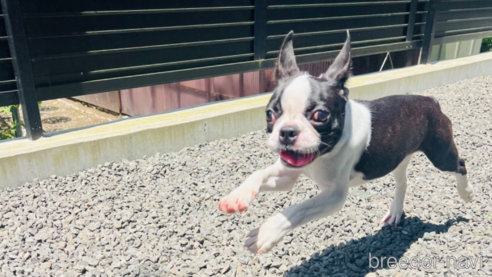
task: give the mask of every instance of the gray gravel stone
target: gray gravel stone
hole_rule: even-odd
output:
[[[318,193],[316,186],[303,176],[291,192],[267,193],[258,197],[243,215],[222,215],[217,208],[217,201],[229,192],[254,171],[265,167],[275,161],[275,157],[266,147],[266,134],[261,130],[230,139],[223,139],[187,148],[175,153],[160,154],[131,161],[109,162],[71,176],[53,176],[45,180],[35,180],[20,187],[0,192],[0,276],[283,276],[404,276],[492,276],[492,161],[492,77],[481,77],[426,91],[421,94],[434,96],[453,123],[455,138],[461,156],[466,160],[470,181],[476,192],[474,201],[466,206],[457,194],[455,177],[438,172],[423,155],[416,155],[408,169],[408,186],[404,209],[406,213],[399,227],[380,227],[378,223],[391,203],[394,193],[394,181],[391,175],[353,189],[342,211],[333,216],[310,223],[289,234],[270,253],[254,256],[243,248],[246,233],[261,225],[265,218],[293,204],[298,203]],[[411,258],[418,254],[443,258],[464,256],[472,258],[481,257],[481,267],[456,269],[438,261],[435,268],[390,268],[386,260],[376,268],[370,267],[369,257]]]

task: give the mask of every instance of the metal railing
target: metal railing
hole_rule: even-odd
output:
[[[333,59],[343,43],[346,29],[351,30],[353,57],[422,48],[421,63],[426,63],[431,55],[432,45],[492,36],[492,0],[486,0],[279,0],[215,0],[121,1],[97,0],[1,0],[4,23],[0,21],[0,106],[22,104],[25,127],[29,138],[36,139],[43,135],[38,104],[39,101],[131,88],[266,69],[272,67],[283,37],[290,30],[296,31],[295,49],[299,64]]]

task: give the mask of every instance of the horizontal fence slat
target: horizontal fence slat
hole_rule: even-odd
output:
[[[307,32],[299,33],[295,33],[295,37],[312,36],[324,35],[335,34],[339,34],[341,33],[346,34],[346,30],[349,30],[351,32],[364,31],[381,30],[379,31],[384,30],[392,28],[405,28],[409,25],[405,24],[399,24],[395,25],[388,25],[369,27],[356,28],[346,29],[341,29],[325,31]],[[268,36],[268,39],[275,39],[284,38],[286,34],[279,34],[277,35],[272,35]],[[419,26],[423,25],[422,23],[418,23],[415,25]]]
[[[483,8],[487,8],[491,7],[491,1],[487,0],[461,0],[457,1],[441,1],[439,5],[438,6],[438,12],[454,10],[471,9]]]
[[[12,63],[11,61],[6,61],[4,62],[0,62],[0,82],[3,81],[15,80],[16,77],[15,76]]]
[[[389,13],[410,12],[410,2],[401,2],[396,4],[386,5],[365,4],[358,6],[345,6],[313,7],[300,9],[296,7],[281,9],[272,9],[268,10],[268,20],[278,20],[301,19],[317,18],[339,16],[350,16],[361,15],[382,14]],[[418,11],[422,11],[425,10],[425,1],[418,4]]]
[[[307,18],[295,19],[272,20],[268,21],[268,24],[283,24],[287,23],[291,24],[303,22],[319,22],[324,21],[347,20],[359,20],[373,18],[377,18],[395,16],[407,16],[409,12],[400,12],[398,13],[373,14],[365,15],[354,15],[350,16],[342,15],[344,16],[322,17]]]
[[[302,22],[278,24],[268,24],[267,29],[268,35],[272,35],[285,34],[292,30],[300,33],[307,32],[326,31],[343,29],[347,29],[369,27],[404,24],[407,24],[408,20],[408,14],[401,15],[393,15],[377,17],[364,18],[356,19],[352,18],[346,19],[339,19],[327,21],[311,22]],[[416,22],[423,22],[425,15],[419,13],[416,17]]]
[[[450,21],[453,20],[468,19],[477,18],[492,17],[492,2],[490,8],[477,9],[467,10],[461,10],[444,12],[440,12],[438,15],[438,22]]]
[[[0,81],[0,92],[3,91],[10,91],[17,90],[17,87],[16,80],[8,80],[4,81]]]
[[[91,31],[78,33],[74,33],[69,35],[65,34],[66,35],[58,35],[61,36],[79,36],[98,35],[111,34],[128,33],[135,34],[145,32],[151,32],[164,31],[177,30],[181,31],[182,30],[196,29],[217,28],[221,28],[229,26],[249,26],[255,24],[251,20],[246,22],[223,23],[213,24],[184,25],[164,27],[151,27],[145,28],[123,29],[105,30],[95,31]],[[39,36],[34,36],[30,38],[39,38]],[[55,35],[51,37],[56,37]]]
[[[393,43],[404,42],[407,36],[401,36],[399,37],[392,37],[388,38],[371,40],[354,42],[351,43],[352,48],[360,48],[374,46],[379,46],[383,44],[388,44]],[[342,41],[341,43],[326,45],[317,46],[300,48],[296,48],[295,51],[296,55],[311,54],[315,54],[321,52],[330,51],[334,51],[338,50],[342,47],[344,43]],[[274,58],[278,56],[280,50],[276,50],[267,52],[267,58]]]
[[[95,81],[103,79],[116,78],[121,78],[127,76],[150,74],[157,72],[181,70],[217,65],[219,62],[223,64],[230,64],[248,61],[252,61],[254,54],[250,52],[250,54],[216,57],[206,59],[181,61],[173,63],[150,64],[146,65],[122,68],[116,68],[89,72],[85,74],[78,74],[74,73],[70,74],[52,75],[35,77],[36,85],[40,87],[47,86],[54,86],[69,83],[85,82],[90,81]],[[166,81],[162,79],[162,83],[166,83]]]
[[[31,50],[30,54],[35,58],[47,55],[52,55],[72,53],[97,51],[102,50],[159,45],[163,45],[183,43],[190,43],[200,41],[209,41],[253,37],[253,25],[249,26],[231,26],[207,28],[202,29],[172,30],[150,32],[134,33],[107,34],[80,36],[53,37],[45,38],[29,38],[28,43]]]
[[[0,107],[5,106],[14,105],[19,104],[18,94],[17,90],[13,90],[9,91],[0,91]]]
[[[68,73],[76,73],[83,74],[90,71],[123,67],[146,65],[168,62],[176,62],[190,60],[251,53],[253,52],[253,41],[242,41],[233,43],[226,43],[222,45],[203,45],[191,46],[167,49],[162,49],[121,53],[105,53],[98,55],[90,55],[70,57],[52,58],[45,59],[41,58],[35,59],[32,62],[34,76],[53,75]]]
[[[475,39],[488,38],[492,37],[492,28],[485,29],[481,28],[474,31],[470,30],[461,32],[455,32],[442,37],[436,37],[434,40],[434,45],[441,44],[451,43],[460,41],[475,40]]]
[[[0,37],[6,37],[7,35],[4,22],[3,18],[0,18],[1,23],[0,24]]]
[[[300,9],[319,7],[347,7],[351,6],[355,7],[368,4],[375,5],[388,5],[395,4],[408,3],[411,1],[405,0],[397,0],[391,1],[388,0],[384,1],[336,1],[328,3],[324,2],[310,3],[306,3],[286,4],[288,3],[270,4],[268,9],[281,9],[302,8]]]
[[[27,18],[35,18],[58,17],[90,17],[112,15],[127,15],[150,14],[156,14],[179,13],[189,13],[204,12],[227,11],[231,12],[235,11],[248,10],[253,10],[255,6],[231,6],[227,7],[207,7],[185,8],[175,8],[153,9],[129,10],[116,10],[94,11],[71,12],[59,13],[43,13],[25,14],[24,17]]]
[[[325,4],[328,2],[331,4],[337,4],[356,3],[360,4],[367,3],[388,3],[399,2],[408,3],[412,0],[329,0],[331,1],[323,0],[268,0],[268,4],[273,6],[278,5],[291,5],[308,4],[306,5],[315,4]]]
[[[9,58],[11,57],[10,52],[8,41],[9,40],[0,40],[0,59]]]
[[[172,0],[159,1],[151,0],[141,0],[137,1],[133,0],[104,1],[98,0],[70,0],[69,4],[66,0],[23,0],[21,3],[22,12],[26,14],[41,14],[46,13],[50,14],[55,13],[74,13],[88,11],[134,10],[157,9],[176,9],[204,7],[245,6],[250,6],[254,5],[253,0],[236,0],[232,1],[228,0],[208,0],[194,1]]]
[[[217,45],[230,44],[238,42],[243,42],[252,41],[255,39],[252,37],[245,37],[247,38],[226,39],[222,40],[202,41],[191,42],[159,45],[139,46],[135,47],[121,48],[109,49],[105,49],[83,52],[77,52],[64,54],[52,55],[45,55],[34,58],[41,59],[47,59],[66,58],[82,56],[95,55],[118,53],[131,52],[140,51],[155,50],[177,48],[194,46]]]
[[[173,13],[164,15],[160,14],[109,15],[94,17],[59,17],[37,18],[25,18],[24,21],[27,37],[40,36],[52,36],[82,34],[102,32],[115,32],[129,30],[136,30],[132,32],[138,32],[139,29],[145,30],[149,28],[165,28],[169,29],[174,28],[179,29],[183,29],[190,25],[193,26],[212,24],[226,24],[250,22],[254,20],[252,10],[233,11],[227,11],[205,12],[199,13]]]
[[[352,44],[358,41],[364,41],[371,40],[392,38],[406,35],[407,26],[403,24],[399,25],[393,26],[385,26],[383,33],[380,29],[360,29],[350,30]],[[336,42],[339,43],[343,43],[346,38],[346,34],[345,30],[340,30],[339,32],[331,33],[325,33],[318,35],[306,35],[302,33],[295,33],[294,37],[295,37],[294,45],[296,49],[304,47],[319,46],[327,46],[332,43]],[[267,51],[278,51],[283,40],[282,35],[267,41]],[[423,34],[423,25],[416,25],[414,31],[414,35]]]
[[[448,31],[454,31],[462,29],[478,28],[483,27],[492,27],[492,16],[491,18],[481,19],[477,19],[463,20],[447,22],[440,22],[436,23],[435,31],[437,35],[441,33],[444,33]]]
[[[436,33],[436,38],[441,38],[455,36],[459,36],[467,34],[474,36],[474,39],[482,38],[486,38],[488,36],[482,37],[479,36],[479,35],[492,29],[492,27],[487,26],[485,27],[481,27],[464,29],[454,30],[444,32]]]
[[[370,46],[362,47],[356,47],[351,50],[351,56],[356,57],[383,53],[400,51],[405,50],[419,48],[422,44],[422,40],[416,40],[410,42],[404,41],[406,42],[391,43],[387,44]],[[311,54],[297,55],[296,58],[299,63],[308,63],[317,61],[333,59],[339,53],[340,49],[336,49],[338,50],[317,53],[315,54]]]

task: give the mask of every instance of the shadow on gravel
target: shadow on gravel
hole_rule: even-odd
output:
[[[399,262],[411,245],[421,237],[425,240],[436,239],[431,237],[425,236],[426,233],[445,233],[453,224],[461,222],[468,222],[469,220],[462,217],[451,219],[440,225],[422,222],[418,217],[409,217],[403,219],[397,228],[389,226],[384,227],[374,235],[361,238],[357,240],[350,240],[346,245],[340,246],[331,246],[327,248],[320,253],[316,253],[306,260],[300,265],[292,268],[284,274],[285,277],[306,276],[334,276],[338,277],[347,276],[364,276],[369,273],[389,268],[387,261],[388,257],[393,257]],[[377,258],[372,259],[371,267],[369,265],[369,256]],[[406,257],[411,258],[418,254],[411,254]],[[387,257],[382,262],[382,257]]]

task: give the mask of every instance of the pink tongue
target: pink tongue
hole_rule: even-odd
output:
[[[301,154],[290,151],[281,151],[281,156],[283,160],[292,165],[298,167],[305,165],[312,161],[314,159],[315,155],[314,153],[306,154]]]

